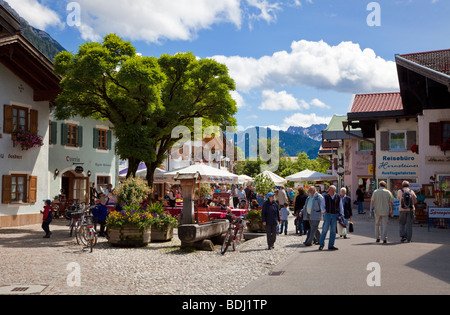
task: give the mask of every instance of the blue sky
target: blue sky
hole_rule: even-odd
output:
[[[213,58],[227,65],[237,85],[237,91],[232,94],[240,106],[236,118],[241,129],[251,126],[269,126],[280,129],[285,129],[290,126],[308,126],[314,123],[327,123],[334,114],[345,115],[348,109],[354,93],[397,92],[398,82],[394,60],[397,53],[401,54],[450,48],[450,1],[446,0],[252,0],[78,0],[81,26],[68,26],[67,16],[75,11],[66,9],[70,1],[42,0],[9,0],[8,3],[34,26],[45,30],[69,51],[74,51],[86,40],[99,40],[108,33],[113,32],[132,42],[139,52],[147,56],[157,56],[189,51],[202,58]],[[367,20],[369,15],[379,21],[381,26],[369,26]],[[373,2],[379,5],[377,9],[368,10],[368,5]]]

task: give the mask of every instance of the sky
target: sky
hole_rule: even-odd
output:
[[[400,91],[394,55],[450,48],[450,0],[444,0],[195,0],[80,0],[75,2],[64,0],[8,0],[9,4],[33,26],[46,31],[68,51],[76,52],[84,41],[100,41],[107,33],[114,33],[131,42],[142,55],[158,57],[164,53],[192,52],[200,58],[212,58],[227,65],[237,89],[231,93],[238,106],[237,122],[240,130],[253,126],[265,126],[285,131],[290,126],[308,127],[313,124],[328,123],[333,115],[345,115],[349,111],[354,94]]]

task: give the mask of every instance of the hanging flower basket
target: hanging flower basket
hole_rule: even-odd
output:
[[[20,145],[20,146],[23,151],[27,151],[33,148],[38,148],[44,145],[42,136],[36,135],[28,131],[22,129],[18,129],[18,130],[13,131],[12,138],[14,142],[15,145]]]

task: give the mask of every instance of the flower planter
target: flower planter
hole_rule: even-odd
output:
[[[247,228],[250,232],[257,233],[265,232],[265,228],[261,221],[251,221],[247,224]]]
[[[174,227],[170,225],[168,227],[162,228],[158,228],[154,226],[152,226],[151,231],[151,241],[154,242],[164,242],[171,241],[173,237],[173,233]]]
[[[151,239],[151,229],[147,228],[140,230],[137,225],[127,225],[117,228],[109,228],[108,236],[109,236],[108,242],[113,246],[118,247],[145,247],[150,243]]]

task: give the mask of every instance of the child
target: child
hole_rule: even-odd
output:
[[[284,226],[284,234],[287,235],[288,221],[288,216],[290,215],[290,211],[288,207],[289,206],[288,203],[284,203],[284,208],[283,206],[280,210],[281,226],[281,229],[280,234],[282,234],[283,232],[283,228]]]
[[[44,211],[40,211],[41,214],[43,214],[43,219],[42,228],[46,233],[46,235],[42,238],[50,238],[50,236],[52,233],[50,230],[49,226],[52,221],[52,214],[51,201],[49,200],[45,200],[44,203]]]
[[[105,232],[106,222],[109,212],[108,214],[108,209],[106,206],[106,197],[103,195],[100,196],[100,201],[92,211],[92,213],[95,225],[95,230],[96,228],[97,223],[100,224],[100,231],[98,235],[100,237],[105,237]]]

